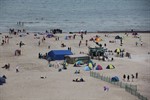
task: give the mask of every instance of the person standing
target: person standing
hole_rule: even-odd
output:
[[[132,82],[133,82],[134,76],[135,75],[131,74],[132,78]]]
[[[40,46],[40,40],[38,43],[38,46]]]
[[[106,42],[104,45],[105,49],[106,47]]]
[[[86,47],[88,44],[88,40],[86,40]]]
[[[129,82],[130,76],[128,74],[127,79],[128,83]]]
[[[135,45],[136,43],[136,46],[138,46],[138,42],[136,41]]]
[[[125,81],[126,77],[125,73],[123,76],[123,80]]]
[[[80,39],[79,46],[80,48],[81,45],[81,41]]]
[[[23,41],[20,41],[19,45],[20,49],[23,43],[21,42]]]
[[[136,74],[136,80],[138,77],[138,71]]]
[[[81,33],[81,38],[83,41],[83,33]]]

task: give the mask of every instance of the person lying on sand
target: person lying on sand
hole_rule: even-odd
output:
[[[41,79],[45,79],[47,77],[45,76],[46,77],[43,76],[40,77]]]
[[[8,64],[10,63],[6,64],[1,68],[9,69],[10,68],[10,64]]]

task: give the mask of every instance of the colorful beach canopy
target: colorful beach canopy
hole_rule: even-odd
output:
[[[108,69],[114,69],[115,68],[114,65],[110,64],[105,68]]]
[[[95,69],[96,70],[102,70],[103,69],[101,65],[97,65]]]

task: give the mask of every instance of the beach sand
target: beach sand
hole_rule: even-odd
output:
[[[109,36],[105,38],[105,34],[97,33],[87,33],[84,37],[80,48],[78,45],[81,38],[77,33],[76,39],[65,40],[65,35],[73,35],[65,33],[61,34],[57,34],[54,36],[59,36],[60,39],[57,41],[53,38],[48,38],[38,46],[38,41],[42,39],[43,35],[38,35],[39,39],[35,39],[34,33],[29,35],[21,37],[4,33],[0,37],[2,42],[2,36],[6,35],[10,36],[9,42],[0,47],[0,75],[6,75],[7,79],[5,84],[0,86],[0,100],[101,100],[138,100],[138,97],[134,96],[127,92],[122,88],[92,77],[90,77],[90,72],[82,70],[85,67],[75,67],[71,64],[67,65],[67,70],[62,70],[62,72],[58,72],[58,69],[53,67],[49,67],[47,60],[37,58],[39,52],[43,54],[51,50],[60,49],[68,49],[68,47],[71,47],[73,53],[78,54],[81,52],[88,53],[88,48],[85,44],[85,41],[98,34],[102,39],[101,44],[106,43],[108,49],[113,51],[117,48],[125,49],[125,51],[131,53],[131,59],[126,57],[122,58],[114,56],[114,61],[110,62],[106,61],[93,60],[96,64],[100,64],[104,69],[100,71],[93,70],[103,75],[112,77],[113,76],[119,76],[120,81],[124,82],[122,78],[123,74],[129,75],[134,74],[134,76],[137,71],[139,75],[138,79],[134,79],[134,81],[126,82],[130,84],[137,85],[138,92],[149,99],[150,99],[150,65],[150,54],[147,53],[150,52],[150,34],[142,33],[139,34],[143,42],[143,46],[140,46],[140,43],[137,47],[135,44],[136,41],[139,41],[139,38],[133,38],[132,33],[127,36],[123,33],[113,34],[115,33],[108,34]],[[115,43],[109,43],[110,40],[114,40],[116,35],[123,36],[123,46],[120,46],[120,43],[118,41]],[[20,56],[14,56],[15,50],[17,49],[21,49],[22,53]],[[82,78],[80,77],[84,78],[85,82],[72,82],[72,80],[78,78]],[[116,67],[112,70],[107,70],[106,67],[108,64],[112,64]],[[10,69],[8,70],[1,68],[3,65],[10,63]],[[97,45],[93,42],[88,40],[88,46],[94,47]],[[26,44],[21,47],[21,48],[17,45],[15,45],[21,41]],[[109,87],[109,91],[107,92],[103,90],[104,85]],[[81,70],[81,73],[77,75],[73,73],[77,70]],[[66,44],[66,47],[62,48],[61,43]],[[16,73],[16,68],[18,66],[19,71],[20,72]],[[46,77],[45,79],[41,79],[41,77]],[[50,62],[55,64],[55,61]],[[48,47],[50,44],[50,50]]]

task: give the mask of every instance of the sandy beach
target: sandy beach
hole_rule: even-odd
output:
[[[92,70],[95,72],[108,76],[112,77],[114,76],[118,76],[120,81],[131,84],[137,85],[138,92],[149,99],[150,99],[150,65],[150,54],[147,53],[150,52],[150,33],[139,33],[140,38],[143,43],[142,47],[138,38],[134,38],[130,32],[127,37],[124,33],[110,33],[112,34],[106,33],[105,34],[99,33],[87,33],[83,38],[80,48],[78,45],[81,39],[80,34],[77,34],[75,39],[71,39],[65,40],[65,36],[73,36],[73,34],[66,33],[60,34],[54,34],[60,38],[56,42],[55,38],[46,38],[46,40],[42,42],[42,37],[46,35],[40,35],[34,36],[34,33],[31,33],[28,35],[20,37],[19,35],[11,35],[7,33],[0,34],[0,42],[3,40],[5,35],[9,35],[9,43],[5,43],[2,47],[0,44],[0,76],[5,75],[7,78],[6,83],[0,86],[0,100],[138,100],[138,97],[134,96],[127,92],[122,88],[92,77],[90,77],[90,71],[84,71],[84,65],[81,67],[73,67],[73,64],[69,64],[67,67],[67,70],[63,70],[60,72],[58,72],[58,68],[53,67],[49,67],[47,60],[37,58],[39,53],[44,54],[52,50],[66,50],[70,47],[73,54],[79,54],[81,51],[88,55],[88,47],[93,47],[98,46],[94,42],[88,41],[88,46],[86,46],[85,44],[87,40],[94,36],[98,35],[103,40],[100,42],[103,46],[105,42],[108,49],[113,51],[117,48],[125,49],[125,52],[131,52],[131,59],[124,57],[125,58],[116,57],[115,54],[113,55],[114,61],[108,62],[109,61],[104,61],[93,59],[91,60],[97,64],[100,64],[103,68],[103,70]],[[123,81],[123,74],[129,75],[137,73],[138,71],[138,79],[134,79],[132,83],[131,78],[130,81],[131,82]],[[120,46],[120,42],[116,41],[115,43],[109,43],[109,41],[114,41],[116,35],[123,37],[123,44],[124,45]],[[82,78],[80,77],[84,78],[85,82],[72,82],[73,79],[78,78]],[[113,64],[116,68],[112,70],[107,70],[106,67],[109,64]],[[21,56],[15,56],[15,50],[21,50]],[[11,68],[8,70],[1,67],[9,63]],[[25,44],[20,48],[18,44],[21,40]],[[102,87],[107,86],[109,87],[109,91],[104,91]],[[75,70],[80,70],[81,74],[74,74]],[[66,47],[61,47],[61,43],[65,43]],[[55,61],[51,61],[52,65],[57,62]],[[16,73],[16,69],[17,65],[19,72]],[[136,46],[135,42],[138,42],[138,45]],[[41,79],[41,77],[46,77],[45,79]],[[56,61],[58,62],[62,63],[63,61]],[[40,45],[37,44],[40,40]],[[104,36],[108,34],[108,37]],[[36,38],[39,37],[40,39]],[[50,46],[50,48],[47,47]]]

